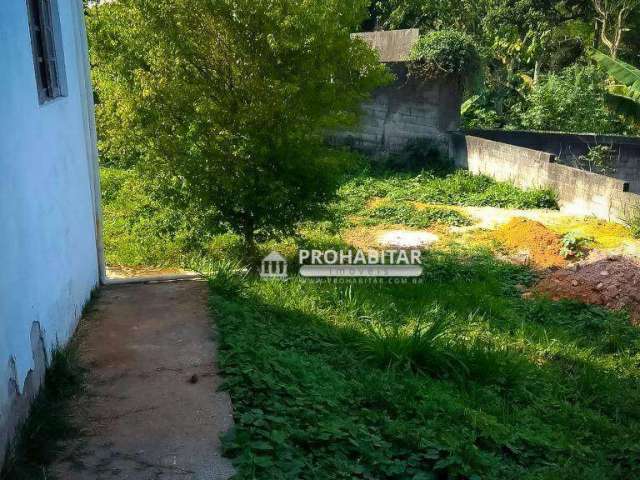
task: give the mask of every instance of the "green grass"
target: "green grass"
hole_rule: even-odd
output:
[[[65,349],[54,352],[46,374],[44,384],[33,403],[28,417],[19,429],[14,446],[7,456],[0,476],[0,480],[45,480],[53,478],[47,468],[59,455],[61,442],[67,439],[74,438],[80,433],[78,427],[71,421],[71,399],[81,391],[83,386],[84,371],[80,366],[77,349],[73,345]]]
[[[365,211],[367,218],[364,225],[376,225],[381,223],[394,224],[400,224],[415,228],[428,228],[437,224],[452,226],[465,226],[473,224],[470,218],[454,209],[445,207],[427,207],[420,209],[408,202],[401,201],[387,203]]]
[[[331,234],[336,234],[340,228],[350,224],[348,218],[355,215],[365,217],[365,224],[398,223],[417,228],[427,228],[437,223],[461,226],[470,223],[464,215],[445,206],[490,206],[520,208],[556,208],[555,196],[547,190],[523,191],[506,183],[500,183],[483,176],[474,176],[462,171],[440,173],[425,171],[419,174],[399,173],[386,170],[379,172],[365,170],[346,177],[337,193],[337,198],[327,206],[326,225]],[[135,171],[105,167],[101,169],[104,226],[104,238],[107,263],[114,265],[183,266],[194,256],[226,258],[226,252],[236,258],[242,253],[237,236],[225,232],[221,225],[212,225],[215,213],[179,212],[168,207],[156,198],[157,187],[144,180]],[[386,198],[389,203],[376,209],[368,209],[367,202],[378,197]],[[443,205],[439,208],[416,209],[410,202]],[[355,162],[352,157],[346,156],[345,161]],[[310,228],[315,229],[318,221]]]
[[[361,478],[366,479],[627,479],[640,477],[640,334],[625,315],[576,303],[523,299],[519,292],[536,279],[532,270],[498,261],[488,252],[451,246],[447,252],[426,252],[421,284],[349,284],[307,283],[295,278],[287,282],[264,282],[240,273],[241,239],[230,233],[197,236],[200,229],[171,221],[173,213],[163,209],[141,185],[133,199],[113,182],[106,199],[111,253],[118,263],[175,261],[182,254],[200,253],[199,271],[211,271],[211,307],[220,335],[220,365],[234,404],[236,428],[225,438],[225,449],[238,466],[238,478],[293,479]],[[259,244],[262,254],[276,249],[292,260],[298,248],[349,248],[339,234],[357,216],[364,225],[398,223],[423,229],[434,224],[465,225],[469,219],[446,205],[524,208],[556,208],[554,194],[544,190],[524,192],[512,186],[462,172],[417,174],[367,171],[345,179],[324,221],[301,224],[297,236]],[[151,238],[149,254],[130,243]],[[424,209],[415,208],[417,202],[429,205]]]
[[[364,172],[347,180],[340,189],[338,207],[349,210],[360,209],[372,198],[381,197],[396,201],[409,201],[425,203],[464,206],[489,206],[507,208],[558,208],[554,193],[548,190],[534,190],[524,191],[504,182],[499,182],[482,175],[476,176],[462,170],[448,173],[437,173],[426,171],[416,174],[385,171],[375,174]]]
[[[625,221],[625,222],[630,229],[632,234],[634,238],[640,239],[640,207],[634,209],[629,216]]]
[[[284,283],[263,281],[236,274],[232,264],[215,270],[211,278],[211,306],[220,334],[220,362],[226,385],[234,404],[236,427],[224,442],[239,471],[238,478],[301,479],[357,478],[384,479],[628,479],[640,476],[640,331],[629,325],[627,316],[575,303],[521,299],[519,289],[535,280],[530,270],[499,262],[485,252],[462,250],[451,253],[431,253],[426,256],[423,283],[396,285],[306,283],[296,278]]]

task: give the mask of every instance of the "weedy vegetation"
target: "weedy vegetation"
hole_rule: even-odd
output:
[[[338,191],[338,200],[332,204],[331,208],[342,216],[367,214],[365,210],[368,202],[376,198],[394,202],[396,209],[405,202],[417,202],[428,205],[471,206],[486,206],[527,209],[536,208],[557,208],[556,196],[551,190],[534,190],[524,191],[508,183],[498,182],[486,176],[475,176],[464,170],[446,171],[423,170],[419,173],[400,173],[388,170],[378,171],[366,170],[345,180]]]
[[[634,238],[640,238],[640,208],[636,208],[629,216],[629,218],[625,222],[630,229],[632,234]]]
[[[371,225],[375,225],[383,223],[405,225],[409,227],[420,228],[427,228],[438,224],[452,226],[466,226],[472,224],[471,220],[465,215],[454,209],[446,207],[432,207],[418,208],[414,205],[408,202],[395,202],[379,206],[366,210],[367,218],[364,224]]]
[[[213,266],[211,281],[211,306],[220,334],[220,363],[236,414],[236,427],[225,439],[226,453],[235,459],[239,478],[530,479],[566,478],[625,479],[640,476],[640,377],[637,366],[640,355],[640,334],[624,314],[571,302],[523,299],[519,291],[534,281],[535,275],[529,268],[502,263],[480,249],[425,253],[422,283],[390,284],[353,284],[311,283],[294,278],[286,282],[261,281],[241,274],[229,265]]]
[[[450,226],[464,226],[470,224],[470,218],[450,206],[490,206],[512,208],[557,208],[554,192],[547,190],[523,191],[509,184],[494,181],[488,177],[471,175],[467,172],[446,170],[441,164],[437,169],[411,173],[367,166],[365,159],[351,152],[338,150],[331,153],[332,161],[347,166],[336,194],[317,216],[298,225],[296,235],[268,241],[265,232],[257,232],[258,250],[267,253],[276,246],[282,247],[286,243],[285,250],[295,250],[296,246],[308,245],[311,237],[314,249],[337,241],[336,236],[342,228],[353,224],[356,216],[364,225],[399,224],[416,228],[427,228],[438,224]],[[229,231],[225,223],[218,218],[214,209],[204,212],[176,210],[162,201],[162,195],[154,194],[159,187],[151,181],[143,179],[136,171],[103,166],[102,170],[105,249],[108,263],[121,265],[192,266],[193,258],[242,259],[245,252],[240,236]],[[374,198],[381,200],[378,206],[369,205]]]
[[[568,232],[562,236],[561,241],[562,249],[561,247],[560,254],[565,258],[572,258],[577,259],[585,257],[588,253],[588,249],[594,242],[593,238],[583,237],[575,232]]]

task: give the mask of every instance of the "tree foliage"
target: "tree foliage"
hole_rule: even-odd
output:
[[[612,94],[624,97],[635,102],[640,103],[640,69],[636,68],[631,65],[602,53],[596,51],[592,53],[592,57],[598,64],[602,66],[609,76],[615,80],[616,84],[611,86],[610,91]]]
[[[94,79],[98,101],[97,118],[103,159],[118,166],[135,164],[166,187],[166,199],[181,208],[194,205],[204,212],[215,206],[222,221],[253,245],[255,232],[267,235],[290,231],[295,223],[310,212],[330,193],[336,166],[322,151],[321,138],[325,130],[355,121],[361,103],[374,88],[389,80],[375,53],[362,42],[349,38],[366,14],[367,1],[315,0],[296,1],[244,0],[175,0],[167,3],[150,0],[123,0],[89,9],[89,29]]]
[[[599,39],[606,47],[609,51],[611,56],[615,59],[622,44],[623,36],[626,31],[628,31],[627,22],[634,12],[636,8],[640,7],[640,0],[592,0],[599,28]]]
[[[480,60],[470,35],[454,30],[449,29],[430,32],[420,38],[413,48],[411,55],[413,73],[425,79],[442,78],[447,78],[457,81],[467,81],[476,77],[480,67]]]
[[[530,94],[547,75],[559,75],[568,67],[587,64],[591,61],[588,54],[591,48],[609,49],[614,46],[619,59],[631,65],[640,65],[640,8],[636,0],[373,0],[370,7],[372,18],[365,26],[369,28],[420,28],[423,34],[436,30],[456,29],[470,35],[483,60],[484,88],[469,93],[472,101],[465,105],[464,118],[468,126],[495,128],[519,126],[521,113],[528,108]],[[604,110],[592,113],[597,117],[610,115],[609,109],[620,113],[634,107],[626,102],[622,111],[619,105],[625,101],[619,97],[606,102],[592,101],[590,105],[600,105]],[[628,120],[623,130],[632,133],[639,130]],[[558,118],[553,130],[561,130],[566,123],[565,119]],[[602,15],[602,7],[607,15],[606,23]]]
[[[623,133],[623,127],[616,115],[607,108],[606,98],[607,92],[604,82],[604,74],[594,67],[585,67],[574,65],[557,74],[551,74],[544,77],[531,91],[527,96],[523,110],[520,114],[520,126],[527,129],[538,130],[552,130],[587,133]]]

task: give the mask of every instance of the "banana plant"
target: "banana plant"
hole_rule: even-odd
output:
[[[590,55],[593,60],[602,67],[607,74],[616,82],[608,86],[608,95],[607,102],[611,108],[630,119],[640,124],[640,69],[615,58],[598,51],[592,51]]]
[[[603,68],[617,83],[609,87],[609,92],[611,95],[632,101],[636,103],[640,103],[640,69],[633,66],[622,61],[611,57],[599,51],[592,51],[591,58]]]

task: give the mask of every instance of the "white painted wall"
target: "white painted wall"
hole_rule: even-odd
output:
[[[86,65],[86,45],[81,0],[58,0],[68,95],[40,106],[38,101],[28,21],[26,0],[0,0],[0,416],[0,432],[13,414],[7,410],[12,399],[7,387],[12,375],[12,358],[15,363],[14,374],[20,391],[34,363],[30,334],[34,322],[38,322],[49,354],[57,345],[64,345],[73,333],[83,306],[98,283],[99,272],[96,246],[94,164],[95,155],[90,110],[93,106],[86,94],[90,91]]]

